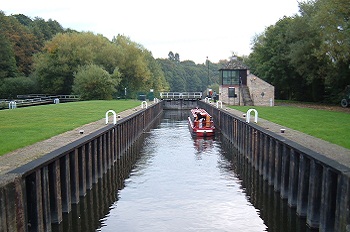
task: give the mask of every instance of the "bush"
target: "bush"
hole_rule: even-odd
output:
[[[120,74],[117,68],[112,75],[105,70],[101,67],[93,64],[81,67],[78,71],[74,76],[75,76],[73,87],[73,93],[80,95],[82,100],[105,100],[112,99],[113,94],[116,92],[116,88],[120,81]]]
[[[3,83],[0,86],[0,98],[10,98],[8,99],[14,98],[18,95],[30,94],[38,91],[36,82],[33,78],[27,77],[16,77],[14,78],[7,78],[3,79]]]

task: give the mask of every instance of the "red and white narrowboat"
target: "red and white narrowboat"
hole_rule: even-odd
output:
[[[215,127],[211,116],[204,109],[200,109],[196,108],[198,109],[191,109],[191,113],[188,119],[189,128],[192,134],[199,137],[209,137],[214,136],[215,132]]]

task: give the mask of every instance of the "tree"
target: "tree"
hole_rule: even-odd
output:
[[[147,81],[146,85],[148,86],[156,92],[162,92],[170,90],[168,89],[170,88],[168,83],[165,78],[164,73],[159,62],[157,62],[152,55],[151,52],[146,52],[145,50],[145,58],[148,64],[148,67],[151,73],[151,78]]]
[[[168,59],[172,61],[176,60],[175,59],[175,56],[173,52],[171,50],[168,54]]]
[[[7,38],[3,33],[3,31],[1,28],[1,23],[0,25],[0,80],[1,82],[4,78],[15,77],[17,74],[17,70],[15,56],[10,42]]]
[[[170,91],[174,92],[197,91],[201,91],[205,90],[208,86],[208,67],[204,64],[195,64],[193,61],[187,60],[180,62],[175,62],[168,59],[159,59],[157,60],[160,64],[164,73],[166,81],[168,82],[170,87]],[[216,83],[217,85],[219,79],[219,75],[218,71],[222,66],[219,64],[210,63],[210,68],[209,72],[210,76],[210,84]]]
[[[47,42],[42,52],[35,56],[35,75],[38,79],[38,82],[43,92],[53,94],[70,94],[72,91],[72,87],[74,80],[74,73],[77,72],[80,66],[85,66],[89,64],[95,64],[101,66],[111,74],[117,66],[117,48],[106,38],[101,35],[95,35],[91,32],[77,33],[71,33],[57,34],[52,40]]]
[[[4,35],[8,40],[11,43],[12,49],[15,55],[16,63],[19,72],[27,76],[31,73],[32,69],[31,70],[33,61],[32,55],[38,51],[36,44],[36,40],[34,35],[30,32],[28,28],[19,23],[19,21],[14,17],[10,16],[6,16],[2,13],[0,13],[0,21],[1,29]]]
[[[319,31],[322,37],[322,41],[321,48],[320,52],[328,55],[333,62],[349,62],[350,58],[350,9],[348,0],[317,0],[313,5],[316,11],[313,22],[317,27],[321,29]]]
[[[0,98],[15,98],[17,94],[18,95],[26,94],[36,92],[37,90],[37,85],[34,79],[33,78],[25,77],[15,77],[13,78],[5,78],[0,85]]]
[[[130,40],[130,38],[120,35],[113,39],[113,43],[117,49],[118,55],[116,58],[120,72],[122,73],[122,79],[119,91],[121,93],[126,87],[129,93],[134,95],[138,92],[143,91],[149,91],[151,86],[149,84],[152,77],[151,71],[149,68],[147,58],[148,51],[142,46]]]
[[[178,53],[175,53],[174,59],[176,63],[179,63],[180,61],[180,57]]]
[[[75,76],[73,88],[73,93],[80,95],[81,99],[85,100],[100,99],[111,99],[113,95],[116,91],[116,87],[117,87],[120,81],[120,73],[117,68],[114,71],[112,75],[111,75],[105,70],[101,67],[92,63],[91,65],[87,65],[80,68],[74,76]]]

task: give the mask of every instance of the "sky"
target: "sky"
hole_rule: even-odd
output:
[[[81,0],[0,0],[0,8],[6,15],[17,14],[23,14],[33,19],[36,17],[55,20],[64,27],[80,31],[89,31],[97,34],[101,34],[110,39],[119,34],[129,37],[133,41],[141,45],[151,52],[155,58],[167,58],[170,51],[178,53],[181,61],[191,60],[198,64],[205,63],[207,57],[211,62],[216,63],[220,60],[229,58],[234,54],[241,56],[250,54],[252,39],[257,35],[262,33],[268,26],[272,25],[285,16],[292,16],[298,13],[298,0],[218,0],[214,1],[202,0],[175,0],[171,1],[161,0],[101,0],[97,1]]]

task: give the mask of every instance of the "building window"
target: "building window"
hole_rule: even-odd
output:
[[[239,83],[239,71],[237,70],[222,70],[222,85],[238,85]]]

